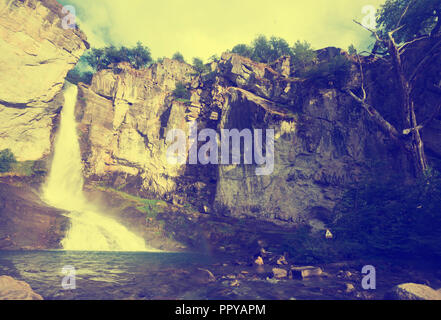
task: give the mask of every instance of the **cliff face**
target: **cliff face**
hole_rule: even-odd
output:
[[[86,165],[85,172],[86,176],[92,179],[104,179],[118,187],[123,187],[128,183],[134,183],[142,189],[161,196],[176,189],[176,178],[183,175],[185,167],[169,165],[166,159],[167,146],[165,141],[166,131],[177,127],[186,130],[189,118],[185,114],[186,108],[184,104],[171,98],[171,94],[178,82],[190,82],[192,77],[188,74],[194,71],[190,66],[170,59],[165,59],[163,64],[157,64],[151,68],[139,71],[134,70],[124,63],[119,65],[117,70],[104,70],[95,75],[91,87],[80,86],[77,113],[83,145],[83,155]]]
[[[18,0],[0,0],[0,116],[2,120],[0,124],[0,149],[11,148],[19,161],[40,159],[48,155],[51,149],[51,134],[53,126],[53,120],[62,104],[58,95],[62,88],[67,72],[72,69],[88,45],[83,34],[79,31],[70,29],[64,30],[61,25],[62,13],[62,7],[54,0],[37,1],[33,0],[22,1]]]
[[[368,169],[370,163],[381,162],[392,170],[410,171],[406,154],[383,134],[367,114],[342,88],[360,88],[360,77],[357,60],[335,47],[318,51],[319,63],[330,62],[334,57],[343,56],[351,63],[348,77],[331,79],[295,78],[289,57],[283,57],[270,65],[254,62],[238,55],[227,53],[210,65],[210,71],[200,75],[188,64],[168,59],[142,70],[135,70],[123,63],[95,74],[91,86],[80,84],[76,111],[86,178],[90,182],[95,182],[140,195],[167,199],[176,204],[192,203],[202,212],[216,212],[237,217],[247,215],[272,221],[295,222],[316,218],[326,222],[332,219],[332,210],[342,191],[343,186]],[[18,160],[38,160],[49,155],[57,115],[62,104],[60,91],[67,73],[75,64],[88,45],[83,34],[77,30],[61,29],[61,6],[54,0],[0,1],[0,117],[0,149],[11,148]],[[168,161],[166,155],[171,143],[166,141],[167,133],[174,129],[181,129],[188,135],[191,121],[196,121],[198,130],[209,128],[219,133],[224,129],[274,130],[274,167],[269,175],[256,175],[257,166],[242,164],[229,165],[173,164]],[[399,127],[400,115],[394,115],[396,100],[394,81],[389,68],[380,59],[366,58],[363,62],[366,78],[369,83],[369,101]],[[427,93],[424,86],[425,79],[439,79],[440,67],[425,70],[417,88],[420,97],[418,115],[422,119],[439,99],[438,95]],[[423,136],[429,155],[435,164],[441,155],[439,116],[424,130]],[[431,43],[420,43],[405,58],[408,64],[418,64],[419,52],[424,52]],[[176,99],[172,94],[178,82],[185,83],[190,99]],[[440,65],[438,56],[433,66]],[[198,141],[199,148],[206,141]]]
[[[180,202],[189,201],[207,212],[211,206],[222,214],[240,217],[246,215],[273,221],[297,222],[314,217],[328,222],[332,216],[331,212],[345,184],[355,179],[367,167],[367,163],[379,161],[397,169],[407,168],[406,157],[380,131],[355,101],[332,83],[319,84],[291,77],[290,58],[281,58],[271,66],[255,62],[234,54],[224,54],[218,62],[211,64],[211,72],[202,76],[196,74],[189,65],[168,59],[145,70],[137,71],[122,63],[113,70],[104,70],[95,75],[91,86],[81,86],[77,110],[81,133],[83,157],[89,179],[99,181],[137,193],[152,194]],[[175,165],[169,163],[166,158],[167,145],[164,138],[170,129],[181,129],[188,133],[188,123],[197,120],[199,130],[209,127],[218,131],[225,129],[275,130],[274,169],[271,175],[256,175],[256,165],[205,165],[197,164]],[[184,102],[174,98],[172,92],[177,82],[185,82],[191,94],[191,102]],[[360,84],[356,66],[353,62],[350,76],[344,85],[355,88]],[[334,47],[320,52],[323,61],[344,53]]]

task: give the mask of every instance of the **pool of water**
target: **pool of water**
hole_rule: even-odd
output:
[[[205,255],[182,253],[112,252],[47,251],[0,251],[0,275],[9,275],[29,283],[35,292],[39,293],[46,299],[158,299],[162,298],[169,299],[190,298],[195,285],[186,281],[189,274],[199,266],[211,263],[213,259]],[[67,275],[63,271],[64,266],[71,266],[75,268],[75,290],[65,290],[62,286],[62,280]]]
[[[253,274],[255,267],[243,265],[239,266],[232,263],[225,264],[227,257],[211,257],[206,255],[186,253],[138,252],[91,252],[69,251],[0,251],[0,275],[9,275],[19,280],[29,283],[34,291],[49,300],[130,299],[195,299],[199,300],[204,299],[250,299],[254,300],[267,299],[346,299],[350,298],[337,292],[342,285],[333,279],[323,278],[312,279],[308,281],[290,280],[274,281],[261,274]],[[62,269],[67,266],[75,267],[76,289],[66,289],[62,288],[62,280],[66,275]],[[197,276],[199,268],[209,269],[216,277],[216,282],[201,282]],[[247,276],[240,278],[240,285],[231,285],[235,281],[228,276],[233,275],[240,276],[242,272]]]

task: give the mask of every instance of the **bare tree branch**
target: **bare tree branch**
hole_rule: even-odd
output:
[[[380,127],[384,133],[385,133],[393,139],[397,141],[400,137],[400,135],[396,128],[381,116],[381,115],[376,109],[366,102],[367,95],[364,84],[364,73],[362,63],[359,55],[357,55],[360,69],[361,78],[361,82],[362,98],[359,97],[355,94],[349,89],[346,90],[346,94],[347,93],[362,106]]]
[[[353,20],[354,22],[370,32],[375,36],[376,40],[380,42],[384,42],[384,40],[379,37],[376,31],[369,28],[365,26],[361,23],[355,20]]]
[[[409,9],[411,4],[413,4],[413,1],[411,0],[406,7],[399,20],[397,23],[396,28],[400,26],[401,24],[401,22],[404,17],[407,13]]]

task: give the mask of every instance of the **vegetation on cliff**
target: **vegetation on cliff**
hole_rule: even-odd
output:
[[[385,175],[385,171],[376,169],[375,173],[367,175],[359,182],[351,184],[347,189],[341,201],[335,208],[336,218],[333,227],[333,231],[340,248],[344,248],[344,253],[350,257],[381,256],[391,258],[441,258],[441,252],[439,245],[441,238],[441,215],[439,215],[439,209],[441,205],[441,174],[430,171],[411,184],[399,175]]]
[[[4,150],[0,151],[0,173],[6,172],[10,171],[11,167],[12,164],[16,162],[15,156],[14,155],[9,148]]]

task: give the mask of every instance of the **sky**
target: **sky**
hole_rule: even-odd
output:
[[[93,47],[101,47],[109,44],[131,46],[140,41],[151,49],[153,58],[170,57],[177,51],[181,52],[188,62],[193,57],[199,57],[205,60],[215,54],[219,55],[239,43],[249,44],[259,34],[282,37],[292,45],[298,40],[307,40],[316,49],[332,46],[340,47],[346,49],[351,43],[360,49],[365,49],[371,41],[370,33],[354,23],[352,19],[369,22],[369,8],[378,9],[386,0],[206,0],[58,0],[64,5],[72,5],[76,11],[77,21]]]

